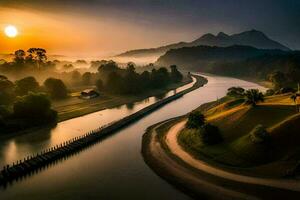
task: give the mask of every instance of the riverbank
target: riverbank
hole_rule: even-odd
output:
[[[219,76],[233,78],[242,80],[258,84],[259,85],[266,88],[271,89],[273,88],[273,85],[271,81],[263,80],[256,78],[250,77],[246,77],[242,76],[244,77],[232,76],[225,76],[218,74],[207,73],[199,72],[200,73],[204,75],[213,76]]]
[[[165,98],[150,105],[140,110],[117,121],[98,128],[94,130],[87,133],[83,133],[80,137],[76,137],[48,149],[44,149],[39,153],[32,155],[30,155],[12,164],[12,166],[6,165],[3,169],[0,174],[0,183],[4,184],[24,176],[44,167],[53,162],[64,157],[74,153],[98,141],[111,134],[132,123],[165,105],[202,86],[208,82],[204,77],[194,75],[196,81],[193,86],[188,88],[173,95]]]
[[[183,150],[178,144],[173,148],[170,147],[166,137],[172,127],[184,119],[184,116],[154,125],[147,129],[147,131],[143,137],[142,153],[145,161],[157,174],[181,190],[194,197],[200,198],[225,199],[250,199],[261,198],[265,199],[284,198],[293,198],[300,193],[291,190],[300,191],[300,188],[298,182],[287,180],[262,179],[250,177],[246,177],[222,171],[221,176],[219,168],[212,167],[205,162],[195,159]],[[179,154],[174,148],[181,150]],[[236,179],[231,177],[231,175],[238,177]],[[182,152],[185,156],[180,156]],[[222,173],[226,174],[225,178]],[[272,185],[269,188],[268,184]],[[200,168],[198,165],[200,161]]]
[[[186,76],[181,83],[175,83],[171,84],[164,88],[151,90],[141,94],[135,96],[131,95],[113,95],[102,93],[99,97],[92,99],[87,100],[81,99],[77,96],[71,97],[65,100],[55,101],[53,103],[52,108],[58,112],[58,122],[59,122],[78,117],[91,113],[124,105],[128,105],[129,107],[135,103],[143,100],[153,96],[162,98],[167,92],[171,91],[188,84],[192,83],[192,79],[191,76]]]
[[[60,101],[60,103],[56,103],[56,107],[54,104],[54,109],[58,109],[58,119],[57,123],[61,122],[95,112],[120,106],[124,105],[128,105],[128,107],[133,106],[137,102],[141,101],[153,96],[157,96],[157,98],[163,98],[163,95],[170,91],[175,90],[181,87],[187,87],[188,85],[193,83],[193,80],[191,76],[186,76],[182,82],[176,84],[172,84],[163,89],[153,90],[138,96],[112,96],[108,97],[106,96],[94,99],[88,100],[83,100],[76,97],[72,97],[73,100]],[[49,130],[57,125],[55,124],[48,124],[50,125],[37,126],[20,131],[15,132],[7,134],[0,134],[1,139],[9,138],[37,131],[45,130]],[[198,81],[203,82],[198,78],[195,82]]]

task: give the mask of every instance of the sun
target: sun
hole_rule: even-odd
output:
[[[12,25],[8,25],[10,26],[6,26],[4,30],[6,36],[12,38],[16,37],[18,35],[18,31],[16,27]]]

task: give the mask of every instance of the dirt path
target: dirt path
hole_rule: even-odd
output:
[[[290,190],[300,192],[300,182],[296,180],[278,179],[261,178],[242,175],[236,174],[231,172],[225,171],[219,168],[214,167],[200,160],[194,158],[181,147],[177,141],[177,137],[179,133],[184,127],[186,121],[181,121],[172,127],[166,135],[166,143],[171,152],[172,153],[181,159],[186,163],[190,165],[195,168],[210,174],[226,179],[240,183],[244,183],[257,185],[264,186],[273,187],[281,189]]]
[[[258,199],[255,197],[251,196],[232,190],[226,188],[209,182],[199,176],[199,174],[195,173],[188,168],[180,164],[175,160],[169,156],[161,146],[160,142],[156,138],[156,128],[154,128],[151,133],[150,143],[148,144],[149,152],[152,158],[156,160],[158,166],[160,166],[167,170],[171,179],[179,179],[191,189],[193,193],[195,193],[197,197],[202,196],[206,199],[205,197],[209,197],[209,199],[213,198],[214,199]],[[172,131],[176,131],[179,127],[175,126],[176,129]]]

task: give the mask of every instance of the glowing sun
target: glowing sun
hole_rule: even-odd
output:
[[[6,26],[4,30],[6,36],[12,38],[16,37],[18,35],[18,31],[16,27],[12,25],[8,25],[10,26]]]

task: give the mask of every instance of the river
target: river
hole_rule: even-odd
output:
[[[144,162],[141,152],[141,147],[142,137],[147,127],[163,120],[184,114],[194,109],[204,103],[215,100],[225,95],[228,88],[234,86],[240,86],[246,88],[258,88],[264,91],[264,88],[254,83],[232,78],[216,76],[205,76],[208,80],[208,84],[203,87],[191,92],[150,114],[133,124],[119,131],[115,134],[75,155],[64,160],[60,161],[37,173],[16,182],[0,190],[0,199],[84,199],[190,199],[185,195],[177,190],[156,175]],[[108,109],[65,121],[58,124],[55,128],[37,131],[29,134],[17,136],[12,139],[6,139],[0,142],[0,164],[10,163],[41,150],[52,146],[96,128],[102,125],[116,120],[133,113],[151,104],[160,98],[151,97],[146,100],[129,105],[125,105],[118,108]],[[192,84],[176,89],[180,91],[192,85]],[[165,96],[171,96],[176,91],[170,91]]]

